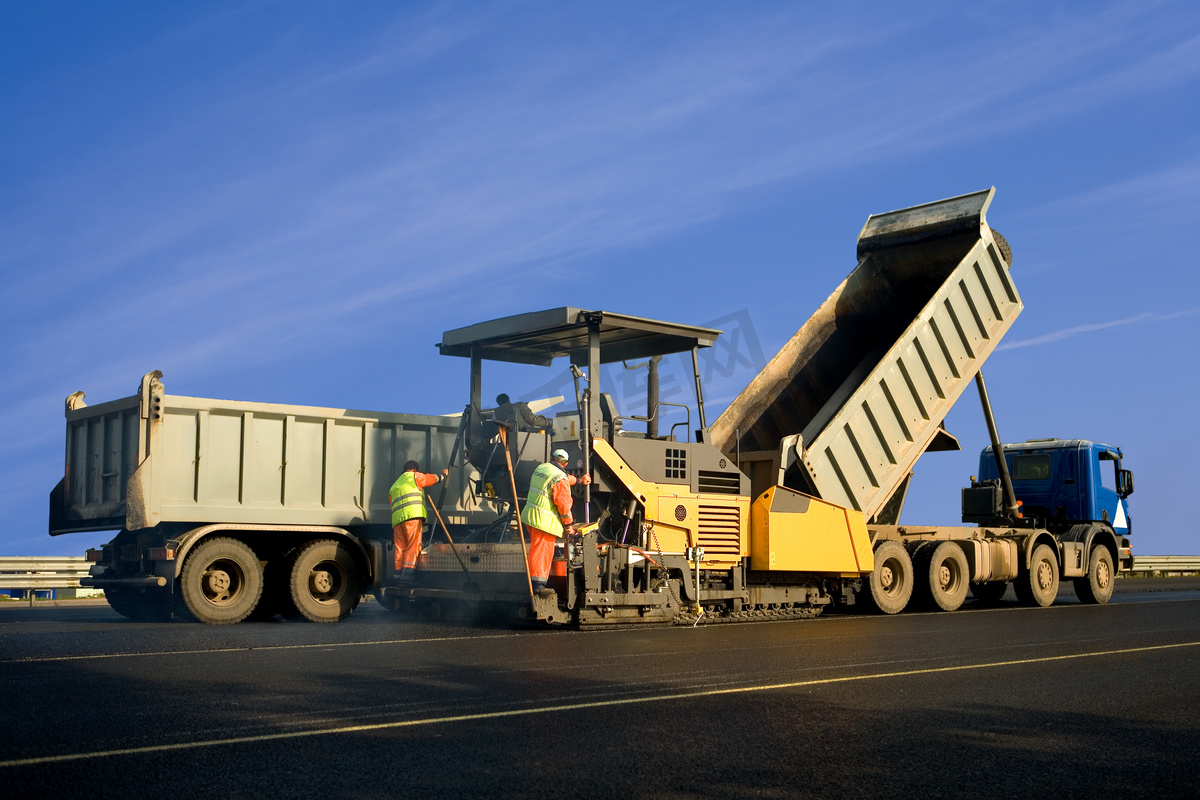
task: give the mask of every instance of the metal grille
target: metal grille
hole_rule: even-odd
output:
[[[699,505],[699,544],[704,549],[706,556],[717,557],[741,557],[741,537],[740,512],[737,506],[703,505]]]
[[[706,470],[698,470],[697,476],[698,480],[698,491],[702,493],[708,493],[731,494],[736,495],[740,493],[740,477],[738,473],[729,473]]]

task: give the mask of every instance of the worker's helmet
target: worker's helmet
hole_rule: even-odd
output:
[[[568,461],[569,457],[566,451],[562,449],[555,449],[552,454],[552,459],[557,462],[564,462]]]

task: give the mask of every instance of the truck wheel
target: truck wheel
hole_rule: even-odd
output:
[[[1074,579],[1074,588],[1081,602],[1089,604],[1106,604],[1110,599],[1114,590],[1114,573],[1111,555],[1107,548],[1102,545],[1093,547],[1089,560],[1088,573],[1083,577]]]
[[[968,564],[962,549],[954,542],[944,541],[928,549],[928,566],[924,569],[919,579],[928,581],[929,598],[936,607],[944,611],[953,611],[958,609],[965,600],[970,573]]]
[[[142,592],[135,589],[119,588],[109,588],[104,590],[105,597],[111,608],[119,614],[131,620],[141,622],[168,622],[171,617],[170,598],[167,594]]]
[[[971,583],[970,587],[973,596],[980,604],[989,606],[998,604],[1007,591],[1008,581],[987,581]]]
[[[1048,545],[1042,544],[1034,548],[1028,569],[1021,572],[1013,583],[1019,600],[1025,605],[1050,606],[1054,601],[1058,593],[1059,575],[1058,562],[1053,551]]]
[[[343,544],[333,540],[317,540],[309,543],[296,557],[290,576],[291,597],[296,607],[303,616],[314,622],[336,622],[348,616],[358,605],[360,592],[360,581],[353,553]]]
[[[223,537],[209,540],[196,547],[188,557],[183,567],[180,582],[181,593],[188,610],[198,621],[210,624],[234,624],[246,618],[258,604],[263,589],[263,572],[257,556],[249,546],[238,540]]]
[[[884,540],[874,551],[874,568],[870,576],[868,598],[878,611],[885,614],[897,614],[906,607],[911,597],[914,585],[912,560],[905,548],[896,541]]]

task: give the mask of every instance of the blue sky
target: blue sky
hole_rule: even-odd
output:
[[[5,312],[0,318],[0,554],[80,554],[107,535],[45,536],[47,496],[62,473],[64,397],[82,388],[92,404],[133,394],[143,373],[160,368],[169,394],[423,413],[458,411],[467,391],[466,363],[436,355],[442,330],[523,311],[573,304],[702,325],[725,317],[740,334],[742,360],[715,372],[707,388],[710,420],[754,376],[752,339],[768,359],[854,266],[855,239],[867,215],[996,186],[988,221],[1013,244],[1013,276],[1027,308],[985,370],[1003,438],[1085,437],[1121,445],[1138,482],[1131,504],[1137,553],[1200,554],[1189,498],[1200,480],[1196,457],[1200,296],[1194,252],[1200,199],[1200,5],[1145,1],[1123,3],[446,3],[9,3],[0,8],[0,284]],[[952,525],[987,431],[971,394],[947,418],[965,451],[932,454],[920,461],[904,521]],[[555,374],[502,372],[485,381],[485,392],[533,393]]]

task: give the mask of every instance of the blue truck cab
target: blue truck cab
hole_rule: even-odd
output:
[[[1081,541],[1089,551],[1091,542],[1099,535],[1111,550],[1119,569],[1131,567],[1132,559],[1128,538],[1133,529],[1127,501],[1134,489],[1133,473],[1122,467],[1123,454],[1120,448],[1100,442],[1077,439],[1037,439],[1002,446],[1015,496],[1020,505],[1022,521],[1043,527],[1059,536],[1062,541]],[[999,486],[1000,481],[992,446],[981,451],[978,480],[972,480],[975,486]]]
[[[1038,439],[1016,444],[1003,444],[1003,450],[1017,499],[1021,504],[1024,517],[1037,519],[1048,529],[1058,531],[1080,523],[1105,523],[1117,533],[1126,536],[1132,532],[1127,498],[1133,491],[1133,474],[1121,467],[1123,455],[1120,448],[1103,443],[1085,440]],[[979,482],[988,482],[999,478],[992,449],[990,445],[980,453]]]

